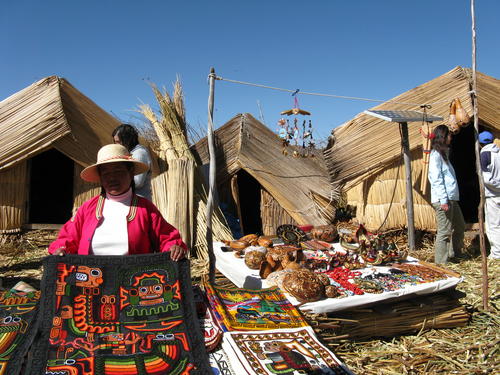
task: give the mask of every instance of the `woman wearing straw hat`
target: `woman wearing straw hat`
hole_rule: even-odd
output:
[[[80,175],[83,180],[90,182],[97,182],[101,184],[102,190],[100,195],[87,201],[79,208],[77,212],[61,229],[57,239],[50,245],[48,250],[50,254],[61,255],[68,253],[84,255],[121,255],[170,251],[172,260],[176,261],[183,258],[187,253],[187,248],[180,236],[178,230],[164,220],[160,212],[152,202],[135,194],[134,189],[134,175],[142,173],[148,169],[147,165],[132,158],[124,146],[117,144],[111,144],[103,147],[99,150],[96,163],[84,169]]]
[[[459,196],[458,185],[454,169],[449,159],[449,149],[452,137],[451,133],[446,125],[439,125],[433,130],[428,178],[430,182],[431,190],[431,201],[436,213],[437,231],[434,248],[435,252],[435,263],[444,264],[453,257],[458,255],[462,248],[463,244],[465,225],[464,219],[459,204],[458,206]]]

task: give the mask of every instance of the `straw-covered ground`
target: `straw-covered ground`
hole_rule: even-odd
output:
[[[488,260],[489,288],[489,310],[483,310],[481,267],[481,258],[477,249],[477,244],[470,235],[467,240],[466,257],[459,262],[449,264],[448,268],[462,275],[465,280],[456,288],[466,295],[459,300],[471,314],[471,321],[463,327],[422,331],[415,334],[382,339],[374,339],[359,341],[330,341],[326,342],[341,360],[356,374],[395,374],[500,374],[499,350],[500,346],[499,287],[500,260]],[[31,232],[8,241],[0,241],[0,275],[3,287],[10,287],[20,280],[26,281],[38,288],[41,275],[40,261],[46,254],[46,246],[53,238],[54,232],[40,230]],[[423,260],[433,262],[433,236],[427,234],[420,239],[417,251],[411,255]]]
[[[466,295],[460,300],[471,314],[471,320],[467,326],[448,329],[434,329],[416,334],[383,339],[366,340],[361,342],[346,342],[335,344],[328,344],[355,374],[411,374],[500,374],[500,360],[499,351],[500,345],[499,286],[500,260],[488,260],[489,300],[489,311],[483,310],[481,258],[476,243],[471,243],[472,236],[466,237],[466,251],[464,259],[457,263],[451,263],[446,267],[460,274],[465,279],[456,288]],[[425,261],[433,262],[433,236],[427,234],[421,241],[416,252],[410,255]]]

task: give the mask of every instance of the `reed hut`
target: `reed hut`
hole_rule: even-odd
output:
[[[406,225],[406,206],[405,175],[401,147],[401,138],[398,124],[389,122],[362,113],[332,131],[331,140],[324,154],[331,184],[336,189],[342,188],[347,195],[348,204],[356,207],[356,218],[372,231],[399,228]],[[402,94],[371,109],[382,110],[413,110],[422,111],[418,104],[429,104],[433,107],[427,110],[430,114],[441,116],[446,120],[449,116],[449,106],[453,99],[458,98],[473,121],[473,113],[471,92],[472,84],[472,70],[461,67],[456,67],[447,73]],[[477,208],[479,200],[479,185],[477,180],[474,154],[475,134],[473,126],[469,124],[453,137],[450,157],[457,174],[461,198],[460,203],[466,222],[472,223],[477,221]],[[408,123],[409,138],[412,161],[411,165],[412,173],[415,225],[416,229],[434,231],[436,228],[434,211],[430,203],[430,188],[424,195],[421,189],[421,179],[428,179],[423,174],[423,138],[420,132],[422,123]],[[487,129],[498,137],[500,133],[500,80],[478,72],[477,77],[477,88],[479,123],[480,130]],[[431,129],[439,124],[433,123]]]
[[[94,162],[99,148],[105,144],[110,143],[112,131],[120,122],[103,110],[64,79],[56,76],[51,76],[40,80],[0,102],[0,131],[2,139],[0,143],[0,234],[20,232],[22,228],[34,223],[59,224],[66,222],[71,216],[72,210],[97,193],[99,189],[94,185],[83,182],[79,177],[80,170]]]
[[[332,222],[335,212],[336,197],[332,195],[325,165],[321,155],[314,157],[292,157],[292,147],[287,155],[283,155],[281,140],[268,128],[249,114],[239,114],[215,131],[216,158],[217,170],[216,180],[219,203],[223,204],[230,213],[239,218],[242,233],[262,233],[266,235],[275,234],[278,226],[284,224],[301,224],[324,225]],[[207,141],[206,137],[190,148],[201,165],[208,169],[209,158]]]

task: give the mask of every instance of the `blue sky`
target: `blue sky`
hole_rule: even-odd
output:
[[[441,75],[458,65],[471,67],[471,29],[470,0],[423,0],[413,1],[391,0],[320,0],[316,1],[276,0],[232,1],[84,0],[4,0],[0,12],[0,40],[2,47],[0,63],[0,101],[49,74],[63,77],[103,108],[126,122],[138,123],[138,114],[133,111],[142,102],[156,104],[147,80],[170,89],[178,74],[183,82],[188,123],[195,128],[207,126],[207,76],[212,65],[220,77],[289,89],[329,94],[381,99],[388,99]],[[215,125],[220,126],[238,113],[249,112],[259,119],[259,103],[266,124],[274,131],[281,111],[293,108],[293,98],[289,93],[217,81],[215,93]],[[500,79],[500,31],[498,24],[500,0],[476,0],[477,48],[477,66],[479,71]],[[369,102],[299,95],[300,107],[310,111],[317,138],[326,138],[332,129],[376,104]]]

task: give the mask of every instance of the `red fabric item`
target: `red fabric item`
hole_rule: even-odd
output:
[[[298,228],[302,230],[304,232],[310,232],[312,230],[313,226],[314,225],[298,225]]]
[[[166,222],[155,205],[147,199],[134,195],[132,199],[130,211],[127,220],[127,224],[129,244],[129,255],[138,254],[169,251],[174,244],[187,248],[181,238],[178,230]],[[96,229],[102,219],[102,212],[105,199],[100,195],[87,201],[80,207],[75,215],[62,227],[56,240],[50,244],[48,251],[51,255],[58,249],[62,248],[67,254],[89,255],[93,236]]]

